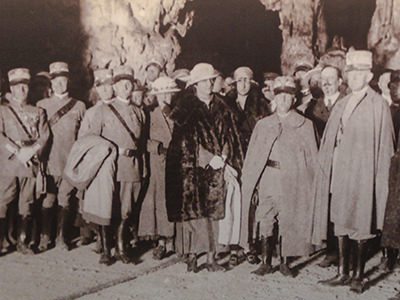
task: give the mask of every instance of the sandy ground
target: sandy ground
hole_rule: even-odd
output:
[[[387,299],[397,293],[397,288],[400,288],[400,269],[388,275],[376,269],[381,255],[377,255],[368,262],[366,270],[369,280],[369,288],[361,296],[350,292],[348,287],[329,288],[317,284],[318,280],[329,278],[335,274],[335,267],[324,269],[318,267],[317,263],[323,258],[319,255],[306,259],[301,259],[292,263],[299,269],[299,275],[295,278],[286,278],[278,272],[261,278],[249,273],[256,268],[246,262],[227,272],[209,273],[205,269],[196,274],[186,272],[186,266],[173,255],[161,261],[153,261],[150,251],[141,254],[136,264],[123,265],[120,261],[109,267],[98,265],[98,255],[93,252],[94,244],[88,246],[80,247],[67,252],[60,249],[53,249],[44,253],[28,256],[12,253],[0,258],[0,300],[17,299],[83,299],[87,300],[104,299],[120,300],[137,299],[191,299],[195,300],[216,299],[291,299],[295,300],[310,299],[355,299],[369,299],[374,300]],[[203,257],[198,264],[205,262]],[[275,258],[274,265],[278,264]]]

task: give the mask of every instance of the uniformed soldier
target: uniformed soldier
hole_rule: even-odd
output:
[[[52,208],[57,198],[60,209],[59,220],[60,228],[60,233],[59,242],[63,248],[69,249],[65,237],[66,222],[68,217],[68,206],[73,193],[73,187],[66,181],[62,184],[62,175],[68,155],[73,144],[77,137],[79,128],[85,112],[85,103],[69,96],[68,91],[69,68],[67,63],[63,62],[55,62],[50,64],[49,68],[51,79],[51,85],[54,94],[49,98],[44,99],[38,102],[37,106],[46,110],[48,121],[52,134],[52,139],[47,166],[48,181],[47,186],[47,193],[42,206],[42,235],[39,250],[43,251],[46,250],[51,242]]]
[[[163,72],[165,63],[163,59],[160,57],[153,57],[147,64],[145,68],[146,74],[145,81],[145,85],[148,90],[151,90],[153,82],[160,77],[160,76]],[[146,106],[153,107],[157,106],[157,102],[154,95],[151,95],[149,92],[144,100],[144,103]]]
[[[98,107],[96,115],[87,133],[101,136],[108,140],[112,141],[119,149],[119,154],[117,162],[117,173],[116,178],[120,204],[121,208],[121,221],[118,228],[117,257],[124,263],[129,263],[130,259],[127,253],[127,242],[125,237],[127,233],[128,227],[132,219],[132,211],[133,203],[137,200],[141,187],[141,181],[145,174],[143,170],[144,166],[144,133],[145,115],[141,107],[141,103],[134,104],[131,99],[135,81],[132,68],[128,66],[118,66],[113,71],[113,85],[115,96],[112,103]],[[139,102],[138,98],[134,98]]]
[[[0,106],[0,178],[0,251],[1,251],[5,233],[6,222],[5,219],[8,206],[13,200],[18,199],[19,213],[21,217],[20,229],[17,247],[18,251],[25,254],[33,252],[27,245],[26,240],[30,226],[30,218],[32,211],[32,205],[36,199],[36,195],[40,194],[41,190],[37,184],[40,173],[39,165],[42,159],[42,150],[46,145],[49,135],[49,131],[44,110],[27,104],[27,98],[29,89],[28,84],[31,77],[28,69],[22,68],[9,70],[8,74],[11,93],[8,103]]]

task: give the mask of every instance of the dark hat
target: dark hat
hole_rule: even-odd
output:
[[[275,80],[279,75],[279,74],[272,72],[265,72],[264,71],[263,76],[264,81],[271,80]]]

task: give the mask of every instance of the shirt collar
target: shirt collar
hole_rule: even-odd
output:
[[[55,97],[60,98],[58,99],[63,99],[68,98],[69,95],[67,91],[66,93],[60,94],[54,93]]]
[[[331,106],[332,105],[336,102],[339,97],[340,93],[338,90],[337,92],[329,96],[325,96],[324,98],[324,102],[327,107],[329,103]],[[330,103],[329,102],[330,99]]]
[[[238,94],[236,101],[240,106],[243,110],[244,110],[247,98],[247,95],[242,95]]]

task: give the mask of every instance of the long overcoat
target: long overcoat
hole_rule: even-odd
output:
[[[241,246],[246,247],[248,240],[248,219],[251,200],[256,188],[264,188],[257,185],[265,169],[272,148],[278,137],[281,147],[286,150],[280,153],[280,168],[282,176],[282,208],[279,214],[279,231],[282,238],[282,255],[287,256],[297,256],[309,254],[312,249],[311,242],[312,211],[313,207],[312,198],[312,183],[317,151],[316,141],[312,122],[292,109],[287,117],[281,120],[274,114],[263,119],[258,122],[251,137],[242,171],[242,227],[240,241]]]
[[[361,234],[369,235],[377,229],[382,229],[384,216],[388,193],[388,183],[390,160],[393,154],[393,126],[388,105],[384,99],[369,87],[365,95],[361,98],[351,114],[341,138],[339,152],[335,166],[335,172],[340,175],[331,192],[331,176],[336,137],[340,128],[341,118],[347,103],[352,94],[348,95],[335,105],[328,120],[322,140],[318,157],[318,163],[314,191],[315,205],[313,227],[313,243],[320,246],[327,236],[329,204],[329,195],[332,191],[330,210],[331,221],[336,225],[353,230]]]
[[[207,217],[217,220],[224,218],[225,208],[225,190],[223,174],[223,169],[215,171],[201,163],[201,152],[210,153],[209,159],[214,155],[222,155],[225,142],[229,140],[226,136],[228,128],[224,119],[222,111],[225,107],[224,100],[218,96],[214,95],[209,108],[190,91],[185,96],[178,100],[170,116],[174,123],[174,130],[167,154],[166,169],[166,194],[168,219],[172,222],[178,222]]]

